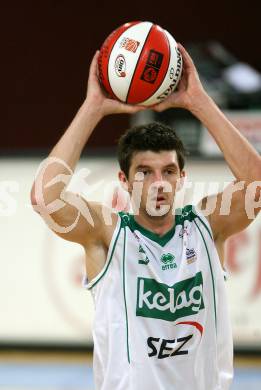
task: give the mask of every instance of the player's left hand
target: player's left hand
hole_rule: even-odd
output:
[[[183,108],[192,111],[196,108],[198,104],[203,101],[207,94],[203,87],[199,78],[198,73],[192,59],[188,53],[183,46],[179,42],[178,47],[181,53],[183,60],[183,68],[182,75],[177,88],[174,92],[161,103],[158,104],[151,107],[154,111],[160,112],[170,108]]]

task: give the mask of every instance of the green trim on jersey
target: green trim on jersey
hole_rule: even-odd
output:
[[[207,225],[202,219],[202,218],[198,216],[198,218],[204,226],[206,229],[212,241],[214,240],[213,237],[213,236],[210,230]]]
[[[126,251],[126,228],[124,225],[124,236],[123,255],[123,287],[124,303],[125,307],[126,323],[126,336],[127,354],[128,362],[130,363],[129,344],[129,337],[128,316],[127,305],[126,296],[125,271],[125,267],[126,255],[125,257]]]
[[[156,242],[160,245],[163,246],[174,236],[175,232],[175,223],[174,225],[170,230],[163,235],[161,236],[147,229],[142,226],[135,220],[133,215],[129,215],[130,220],[129,221],[131,230],[136,230],[140,231],[143,235],[152,240]]]
[[[184,222],[187,221],[191,222],[196,218],[198,218],[198,216],[194,209],[194,206],[192,205],[188,205],[183,208],[176,209],[175,212],[175,219],[176,225],[184,225]]]
[[[217,322],[216,305],[215,287],[215,285],[213,273],[212,266],[208,249],[206,242],[201,230],[196,222],[197,221],[194,221],[196,226],[199,231],[201,236],[204,243],[204,244],[207,254],[210,268],[212,281],[213,296],[214,302],[214,309],[215,319],[216,333],[217,331]],[[207,231],[209,230],[207,229],[206,229]]]
[[[122,219],[121,221],[116,238],[115,239],[111,253],[109,260],[103,272],[97,280],[89,287],[87,288],[90,290],[100,281],[107,271],[112,260],[116,246],[121,230],[122,226]]]
[[[195,213],[193,209],[193,205],[188,205],[181,209],[176,210],[174,226],[167,232],[162,236],[145,228],[138,223],[135,219],[134,215],[132,214],[121,212],[119,214],[122,219],[124,224],[129,227],[131,231],[137,230],[145,236],[153,241],[157,242],[159,245],[164,246],[171,240],[175,233],[176,227],[178,225],[183,225],[185,220],[192,221],[199,216]]]

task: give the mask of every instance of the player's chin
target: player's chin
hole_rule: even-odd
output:
[[[160,201],[161,202],[157,202],[152,205],[147,205],[146,209],[148,214],[151,216],[158,217],[163,217],[171,212],[172,208],[171,209],[171,205],[166,202]]]

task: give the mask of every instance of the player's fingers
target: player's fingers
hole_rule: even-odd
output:
[[[147,109],[147,107],[139,106],[128,106],[128,108],[127,109],[129,113],[135,113],[143,111]]]
[[[168,101],[164,101],[164,102],[157,104],[151,107],[154,111],[159,112],[161,112],[167,109],[168,108],[170,108],[170,105]]]
[[[194,70],[196,70],[194,63],[191,57],[182,44],[178,43],[178,47],[181,53],[183,60],[183,65],[184,69],[189,70],[189,69]]]
[[[89,73],[90,77],[94,77],[97,78],[97,65],[98,61],[99,51],[97,50],[92,60],[90,67],[90,69]]]
[[[123,112],[133,114],[138,112],[143,111],[147,109],[147,108],[148,107],[135,105],[121,104],[121,109]]]

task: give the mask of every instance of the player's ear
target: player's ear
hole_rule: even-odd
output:
[[[119,171],[118,176],[120,183],[123,189],[128,192],[129,190],[129,185],[128,180],[124,172],[123,171]]]
[[[120,212],[120,211],[129,212],[130,208],[130,197],[129,193],[122,188],[122,186],[117,185],[119,186],[115,187],[113,192],[111,204],[112,207],[115,211]]]
[[[186,180],[186,172],[183,170],[182,169],[180,176],[181,177],[177,180],[176,191],[180,191],[183,188],[185,180]]]

